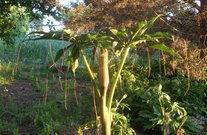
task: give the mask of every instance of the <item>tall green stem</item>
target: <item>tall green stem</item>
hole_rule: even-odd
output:
[[[163,127],[163,135],[167,135],[167,126],[165,124]]]
[[[113,80],[109,95],[108,102],[107,103],[108,111],[110,115],[110,119],[111,117],[111,109],[113,98],[115,92],[116,86],[122,70],[124,65],[129,52],[130,48],[131,47],[127,46],[125,51],[124,54],[123,59],[122,57],[121,63],[119,67],[118,71],[114,79]]]
[[[83,50],[81,50],[81,54],[83,58],[84,63],[85,63],[87,70],[91,78],[95,88],[97,90],[99,97],[101,96],[100,92],[96,83],[94,75],[92,71],[86,58],[84,54]]]

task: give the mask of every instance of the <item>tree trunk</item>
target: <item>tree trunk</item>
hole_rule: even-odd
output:
[[[207,0],[200,0],[201,7],[200,18],[200,41],[201,43],[200,48],[202,49],[206,49],[207,47]]]

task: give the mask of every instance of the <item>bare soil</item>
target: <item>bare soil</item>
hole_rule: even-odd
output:
[[[5,105],[9,103],[7,102],[12,102],[17,105],[18,109],[27,109],[27,107],[31,107],[36,104],[40,102],[44,103],[44,94],[40,92],[31,81],[25,80],[14,80],[11,84],[7,85],[0,85],[0,95],[3,99],[2,101]],[[33,118],[29,118],[24,120],[25,121],[17,124],[19,124],[18,126],[20,135],[31,135],[35,134],[39,131],[39,127],[35,126]],[[89,92],[90,84],[84,81],[78,81],[77,79],[77,100],[79,100],[79,97],[85,95],[85,96],[89,94]],[[61,84],[57,83],[50,87],[49,86],[49,91],[48,100],[53,99],[56,94],[54,93],[60,93],[60,92],[64,94],[62,90],[60,89],[60,85]],[[63,129],[61,133],[59,134],[64,135],[76,135],[77,133],[78,132],[74,132],[70,131],[69,133],[67,127],[64,132],[64,126]],[[5,114],[4,117],[7,121],[11,121],[9,120],[14,116],[10,116],[10,114]],[[73,95],[72,98],[73,103],[70,103],[76,105],[76,100],[75,93],[70,93]],[[2,132],[1,130],[0,135],[11,135],[11,133],[6,132],[8,131]]]
[[[0,85],[0,95],[3,99],[4,104],[6,105],[7,103],[7,101],[11,100],[16,104],[18,108],[26,108],[32,106],[36,103],[38,103],[41,99],[42,101],[42,96],[40,92],[36,90],[35,86],[29,81],[25,80],[16,80],[9,85]],[[32,119],[26,119],[21,125],[17,125],[19,126],[19,133],[22,135],[26,135],[35,134],[36,131],[38,131],[38,127],[35,127]],[[4,116],[7,120],[8,120],[10,116],[9,115]],[[11,134],[9,133],[3,133],[1,132],[0,134],[9,135]]]
[[[32,82],[25,80],[15,80],[15,81],[10,84],[11,85],[6,85],[0,86],[0,96],[6,99],[10,98],[13,99],[16,104],[20,107],[25,107],[34,105],[36,103],[42,99],[42,95],[41,94],[35,87],[32,83]]]

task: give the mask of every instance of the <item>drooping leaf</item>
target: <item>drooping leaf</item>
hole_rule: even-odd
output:
[[[63,56],[64,52],[66,49],[67,48],[62,48],[64,49],[60,49],[56,54],[56,58],[55,56],[54,62],[56,62]]]
[[[38,32],[33,32],[28,35],[31,36],[33,35],[35,37],[31,39],[34,40],[43,40],[47,39],[52,40],[50,39],[56,40],[60,40],[69,41],[69,39],[73,36],[69,34],[65,31],[51,31],[47,33],[47,32],[40,31]]]
[[[79,65],[78,59],[76,59],[72,65],[72,71],[75,77],[75,72]]]
[[[81,50],[80,46],[76,44],[77,45],[74,45],[71,51],[71,55],[70,55],[72,62],[75,62],[76,58],[77,60],[80,54],[80,48]]]

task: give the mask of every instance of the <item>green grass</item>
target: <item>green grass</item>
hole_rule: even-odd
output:
[[[68,84],[69,93],[68,98],[68,110],[65,110],[64,105],[64,92],[60,88],[60,83],[58,80],[57,73],[53,73],[48,67],[52,66],[52,61],[50,51],[49,44],[51,44],[53,57],[55,57],[56,52],[68,43],[63,42],[51,41],[53,42],[45,41],[32,41],[25,43],[20,53],[19,65],[19,70],[15,72],[16,60],[18,55],[18,51],[19,45],[18,45],[13,48],[9,48],[2,46],[0,50],[4,52],[0,54],[0,81],[1,85],[10,85],[12,81],[16,79],[27,80],[32,81],[35,86],[36,91],[41,93],[43,96],[45,93],[45,78],[47,73],[49,76],[49,94],[48,101],[46,105],[44,104],[43,99],[39,102],[38,102],[33,106],[29,106],[25,108],[21,108],[21,106],[16,105],[14,100],[12,98],[7,101],[3,101],[6,99],[1,98],[0,107],[1,105],[0,112],[1,119],[0,122],[0,134],[18,135],[22,131],[20,131],[22,126],[27,128],[31,127],[34,128],[34,132],[31,134],[42,135],[53,135],[58,134],[63,131],[68,133],[77,132],[80,126],[90,121],[94,120],[94,115],[92,107],[92,99],[90,91],[87,95],[79,95],[79,103],[77,106],[74,99],[73,84],[73,77],[71,73],[64,73],[69,77]],[[62,84],[64,89],[64,74],[60,74],[62,77]],[[79,70],[80,73],[85,77],[86,73]]]
[[[14,64],[10,62],[9,63],[3,62],[0,60],[0,85],[7,85],[11,83],[14,79],[14,67],[13,69],[14,65]]]

